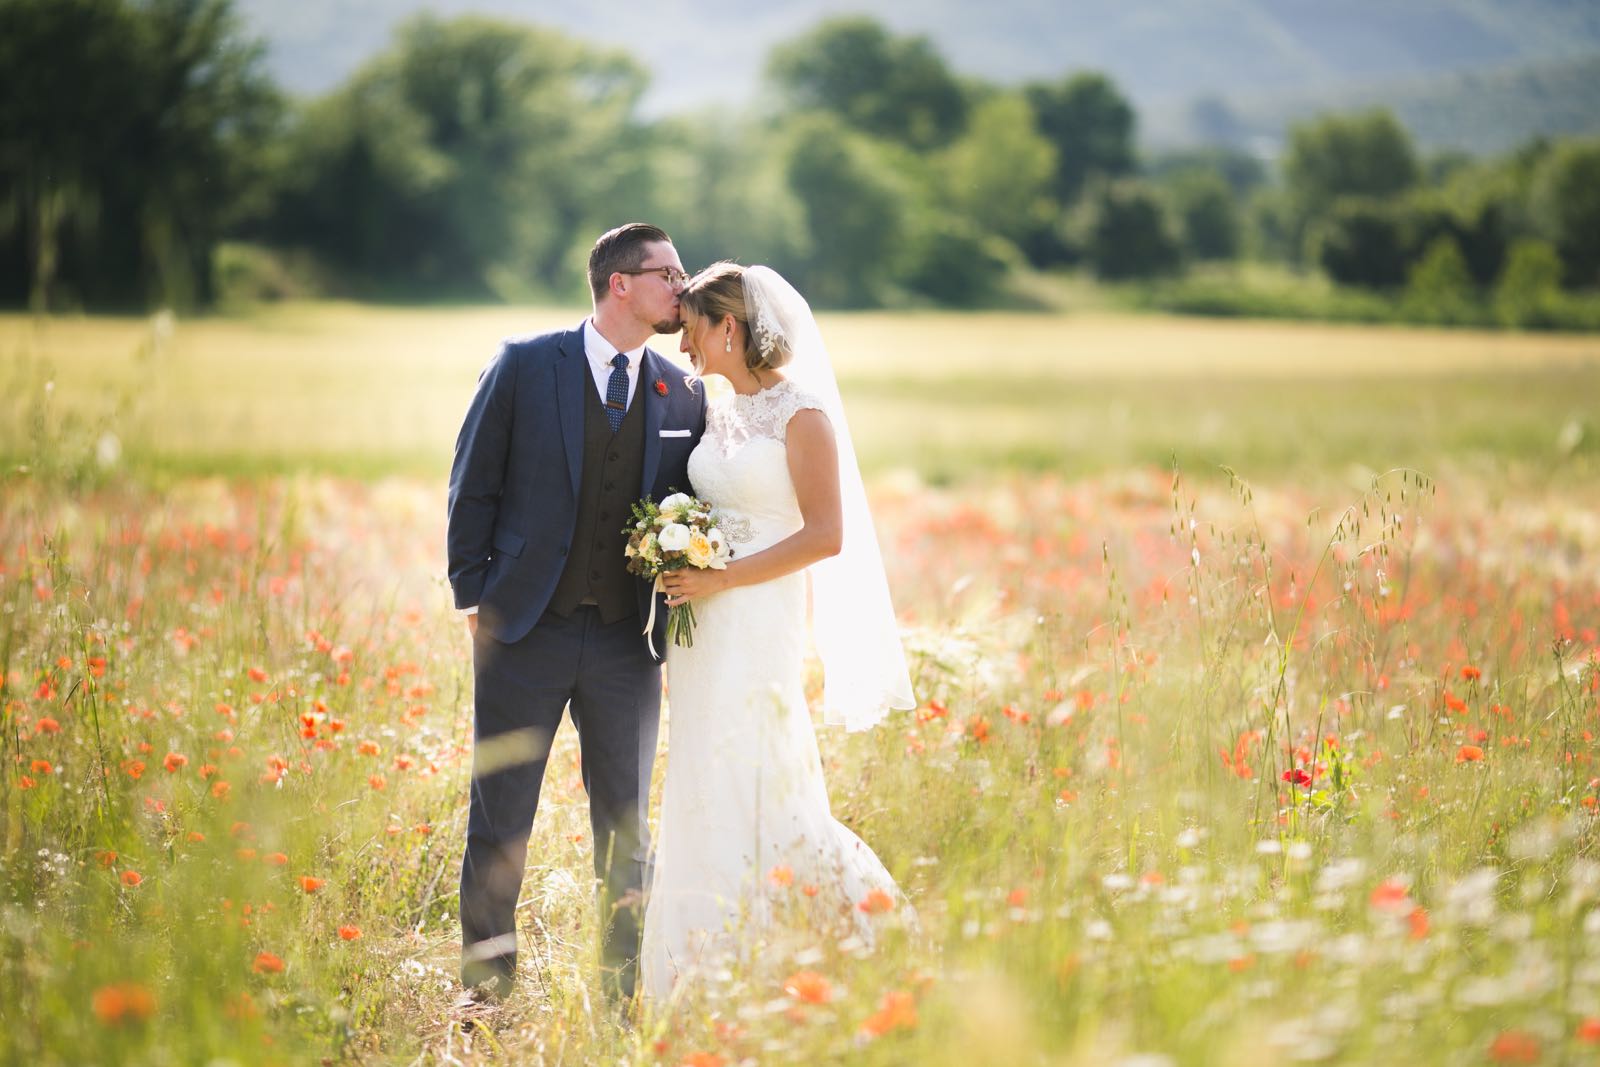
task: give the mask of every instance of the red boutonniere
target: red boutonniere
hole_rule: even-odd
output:
[[[657,379],[654,384],[654,388],[658,395],[664,397],[668,395],[668,387],[664,380]]]

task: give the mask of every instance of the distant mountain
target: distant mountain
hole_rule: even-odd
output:
[[[1518,147],[1535,136],[1600,135],[1600,51],[1582,58],[1486,68],[1414,78],[1286,93],[1248,93],[1226,98],[1210,97],[1183,105],[1157,103],[1141,113],[1141,131],[1146,143],[1159,147],[1202,142],[1227,142],[1271,157],[1276,151],[1290,122],[1330,111],[1348,111],[1380,106],[1390,108],[1424,148],[1496,155]]]
[[[652,71],[647,111],[658,115],[714,104],[739,105],[756,93],[769,48],[804,31],[824,17],[848,12],[870,14],[899,32],[927,34],[960,72],[1006,83],[1090,68],[1107,71],[1153,121],[1146,131],[1156,141],[1183,134],[1173,119],[1198,98],[1217,98],[1236,105],[1249,125],[1268,112],[1263,100],[1362,100],[1403,91],[1416,115],[1435,115],[1445,131],[1469,117],[1447,101],[1483,88],[1510,102],[1519,70],[1543,81],[1537,97],[1571,75],[1586,85],[1593,56],[1600,55],[1600,2],[1589,0],[1018,0],[924,0],[912,6],[900,0],[742,0],[737,4],[700,4],[682,0],[627,5],[583,5],[536,0],[235,0],[247,23],[268,42],[271,69],[289,89],[303,93],[325,92],[386,44],[399,21],[424,9],[445,16],[473,12],[549,25],[591,42],[630,51]],[[1510,104],[1480,120],[1499,132],[1464,139],[1497,146],[1576,121],[1546,108]],[[1443,138],[1464,144],[1463,134]]]

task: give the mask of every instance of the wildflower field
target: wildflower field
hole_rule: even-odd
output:
[[[916,906],[915,924],[885,899],[859,902],[884,930],[876,950],[803,926],[750,940],[748,961],[678,1006],[619,1029],[599,995],[586,807],[572,731],[557,736],[524,884],[522,982],[507,1006],[468,1023],[455,1001],[455,899],[470,760],[470,648],[443,581],[443,470],[476,371],[500,334],[575,321],[577,312],[421,311],[302,306],[246,320],[0,320],[0,456],[0,1063],[1139,1064],[1600,1062],[1600,456],[1600,342],[1580,338],[1104,318],[861,315],[826,319],[865,462],[921,706],[868,734],[821,733],[835,813],[879,852]],[[767,893],[800,904],[808,887],[766,871]]]

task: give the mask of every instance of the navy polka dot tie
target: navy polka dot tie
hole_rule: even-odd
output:
[[[628,359],[625,354],[619,353],[610,361],[614,369],[608,379],[605,410],[613,434],[619,429],[626,413],[628,393]]]

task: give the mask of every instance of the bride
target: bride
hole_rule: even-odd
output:
[[[679,979],[735,961],[748,933],[772,921],[777,888],[792,885],[823,922],[844,922],[870,942],[875,910],[900,900],[893,880],[872,851],[832,817],[804,689],[808,575],[813,639],[824,670],[824,719],[856,730],[873,726],[890,710],[915,707],[874,531],[831,365],[809,308],[798,292],[770,268],[718,263],[696,275],[681,294],[682,349],[700,375],[722,375],[734,394],[709,406],[705,434],[689,458],[688,474],[697,494],[717,509],[736,555],[725,570],[676,570],[663,579],[670,606],[693,600],[696,618],[693,647],[670,646],[667,657],[670,734],[653,878],[646,904],[641,961],[646,996],[665,1001]]]

